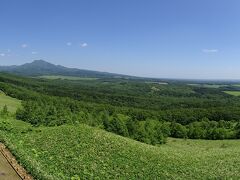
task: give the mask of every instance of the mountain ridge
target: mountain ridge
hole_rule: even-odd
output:
[[[51,63],[44,60],[34,60],[34,61],[20,65],[2,66],[0,66],[0,72],[4,72],[11,73],[19,75],[30,76],[52,75],[63,75],[68,76],[87,77],[108,78],[129,78],[134,76],[131,76],[120,74],[115,73],[103,72],[98,71],[81,69],[75,68],[70,68],[60,65],[56,65]]]

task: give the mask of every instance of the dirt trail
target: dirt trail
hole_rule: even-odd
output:
[[[32,176],[28,174],[24,168],[23,167],[19,165],[15,158],[7,148],[6,148],[4,144],[0,143],[0,180],[33,180]]]
[[[21,180],[21,179],[18,174],[17,174],[13,168],[6,159],[0,151],[0,179],[3,180]]]

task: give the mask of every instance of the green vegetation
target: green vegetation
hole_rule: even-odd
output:
[[[58,79],[67,80],[97,80],[98,78],[83,77],[69,76],[54,75],[48,75],[48,76],[46,75],[44,76],[39,76],[39,78],[42,78],[54,80]]]
[[[240,153],[240,136],[240,103],[239,98],[225,93],[226,88],[233,91],[234,86],[211,88],[190,86],[181,82],[168,82],[168,85],[153,83],[146,83],[146,80],[104,79],[73,81],[62,79],[28,78],[5,74],[0,74],[0,90],[5,93],[1,97],[11,99],[17,107],[10,112],[11,103],[3,103],[0,115],[0,140],[6,144],[25,168],[37,179],[89,179],[93,178],[106,179],[153,179],[157,177],[164,179],[223,179],[228,178],[239,179],[240,163],[239,157]],[[12,113],[19,107],[16,113],[17,121]],[[236,139],[234,140],[222,140],[224,139]]]
[[[240,140],[235,140],[210,141],[202,140],[185,140],[169,138],[167,144],[158,146],[152,146],[106,132],[97,128],[93,128],[86,125],[81,124],[73,126],[71,125],[66,125],[55,127],[32,127],[29,123],[8,119],[4,121],[10,128],[4,130],[0,127],[0,137],[16,156],[23,166],[38,179],[89,179],[93,178],[106,179],[153,179],[157,177],[161,179],[223,179],[227,178],[231,179],[239,179],[240,165]]]
[[[223,91],[226,93],[230,95],[236,96],[240,96],[240,91]]]
[[[168,83],[167,82],[163,82],[153,81],[147,81],[144,83],[155,84],[168,85]]]
[[[8,111],[12,113],[15,112],[16,112],[17,108],[19,108],[21,105],[21,101],[15,98],[10,97],[6,95],[1,91],[0,92],[0,109],[1,109],[5,106],[7,106]]]
[[[71,125],[81,123],[102,128],[108,131],[146,143],[154,145],[165,143],[167,137],[202,139],[233,139],[238,138],[238,125],[240,117],[240,102],[238,98],[233,96],[228,95],[220,89],[193,87],[183,84],[179,84],[169,82],[168,86],[159,84],[147,84],[145,80],[105,79],[77,81],[40,79],[19,77],[2,74],[0,77],[0,89],[9,95],[17,98],[23,100],[22,108],[17,111],[16,115],[17,119],[28,122],[35,126],[58,126],[66,124]]]
[[[209,88],[216,88],[225,87],[229,85],[221,84],[189,84],[187,85],[200,87]]]

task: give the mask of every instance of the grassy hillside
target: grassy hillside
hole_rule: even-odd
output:
[[[235,96],[240,96],[240,91],[224,91],[225,93]]]
[[[17,99],[7,96],[1,91],[0,92],[0,109],[1,109],[6,105],[7,105],[9,112],[14,112],[16,111],[19,106],[20,108],[21,102],[21,101]]]
[[[158,147],[145,144],[126,138],[109,133],[102,130],[84,125],[73,126],[67,125],[56,127],[49,127],[33,128],[28,124],[21,121],[11,120],[7,120],[12,129],[9,132],[0,130],[0,136],[20,161],[36,178],[43,179],[79,179],[93,178],[110,179],[118,179],[122,178],[135,179],[153,179],[157,177],[163,179],[194,179],[217,178],[240,178],[240,159],[238,158],[240,154],[240,141],[236,140],[211,141],[201,140],[191,140],[169,139],[167,144]]]

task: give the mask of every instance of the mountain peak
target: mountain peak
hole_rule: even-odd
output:
[[[52,64],[44,60],[40,59],[39,60],[35,60],[30,63],[27,64]]]
[[[111,73],[102,72],[73,68],[68,68],[60,65],[56,65],[48,62],[44,60],[40,59],[41,60],[35,60],[32,62],[17,66],[11,66],[1,67],[0,65],[0,72],[7,72],[16,74],[20,75],[31,76],[52,75],[63,75],[68,76],[87,77],[99,77],[97,78],[104,77],[104,78],[111,77],[127,77],[126,75],[122,75]]]

